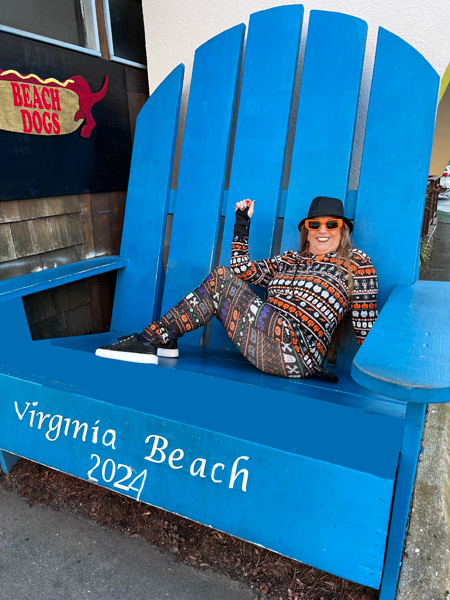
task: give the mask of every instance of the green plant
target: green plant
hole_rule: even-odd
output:
[[[426,264],[428,261],[430,257],[430,248],[427,241],[423,238],[420,243],[420,263],[426,274]]]

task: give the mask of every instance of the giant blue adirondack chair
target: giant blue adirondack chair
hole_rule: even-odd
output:
[[[238,108],[236,102],[245,28],[241,24],[208,41],[196,51],[176,192],[170,188],[184,66],[178,66],[154,92],[138,116],[120,257],[101,257],[1,282],[2,344],[0,348],[0,441],[2,468],[7,471],[22,456],[206,524],[350,580],[381,589],[381,600],[394,598],[426,403],[449,401],[449,375],[439,356],[440,344],[450,333],[446,312],[448,284],[417,282],[420,234],[439,83],[438,76],[422,56],[401,39],[381,28],[379,32],[358,191],[347,191],[367,27],[363,21],[343,14],[315,11],[310,14],[297,113],[292,115],[303,7],[291,4],[251,15]],[[202,330],[182,339],[180,359],[161,359],[158,367],[95,358],[94,349],[124,334],[139,331],[202,281],[216,261],[228,265],[235,201],[248,197],[257,200],[250,241],[251,256],[258,260],[273,254],[277,227],[282,222],[281,251],[298,247],[297,225],[315,195],[329,195],[346,199],[346,213],[355,218],[354,243],[370,255],[379,274],[381,315],[352,364],[343,354],[337,361],[338,384],[317,379],[289,380],[262,374],[230,348],[228,340],[214,322],[206,347]],[[52,341],[32,342],[21,299],[24,295],[113,269],[118,271],[111,333]],[[287,191],[282,189],[290,122],[296,124]],[[162,260],[167,214],[174,212],[166,274]],[[415,177],[406,182],[402,175],[413,165]],[[222,214],[224,218],[222,247],[217,249]],[[228,164],[231,168],[228,190],[224,190]]]

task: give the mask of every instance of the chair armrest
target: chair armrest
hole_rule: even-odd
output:
[[[69,264],[24,275],[5,280],[0,282],[0,302],[8,301],[18,297],[26,296],[37,292],[96,275],[126,267],[129,260],[116,256],[106,256]]]
[[[449,307],[450,289],[450,282],[420,281],[412,285],[397,285],[388,300],[373,328],[354,359],[351,374],[356,382],[372,391],[400,400],[422,403],[440,403],[450,401],[450,371],[449,367],[450,331]]]

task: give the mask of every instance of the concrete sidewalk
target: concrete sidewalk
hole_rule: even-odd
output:
[[[98,600],[252,600],[259,597],[257,593],[211,570],[203,571],[179,564],[169,556],[162,554],[140,537],[133,538],[109,531],[82,517],[67,511],[57,512],[35,504],[31,510],[26,501],[15,493],[7,492],[0,485],[0,600],[80,600],[87,598]]]
[[[419,458],[411,506],[409,527],[406,539],[403,566],[400,577],[396,600],[446,600],[450,598],[450,404],[436,404],[428,406],[422,442],[422,452]],[[439,222],[432,239],[432,249],[425,272],[421,275],[421,279],[433,281],[450,281],[450,223]],[[442,360],[449,359],[443,348]]]

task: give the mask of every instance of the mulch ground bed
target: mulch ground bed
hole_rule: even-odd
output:
[[[26,499],[30,507],[37,503],[56,510],[67,509],[92,520],[104,527],[133,537],[140,536],[161,550],[172,553],[178,561],[202,569],[211,569],[225,574],[232,579],[253,587],[261,598],[276,598],[280,600],[377,600],[380,595],[376,591],[333,576],[194,522],[142,503],[95,485],[23,459],[14,466],[9,476],[0,472],[0,485]]]

